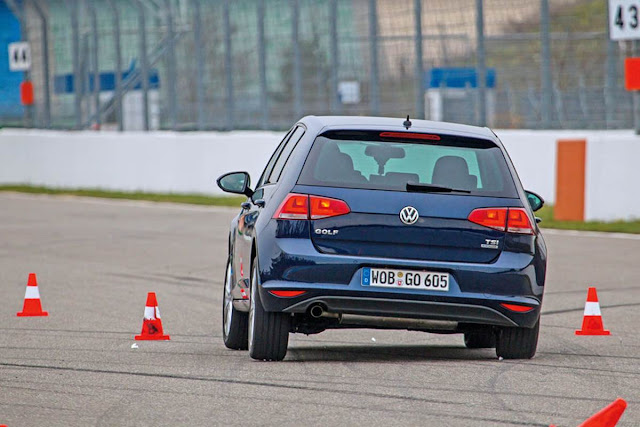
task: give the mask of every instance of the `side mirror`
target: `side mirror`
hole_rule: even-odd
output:
[[[220,189],[226,192],[236,194],[242,194],[251,197],[254,192],[250,188],[250,175],[246,172],[230,172],[219,177],[216,182]]]
[[[531,207],[534,212],[539,210],[540,209],[544,206],[544,199],[540,196],[533,192],[524,190],[527,196],[527,199]]]

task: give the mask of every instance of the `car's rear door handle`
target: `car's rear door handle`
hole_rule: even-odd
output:
[[[247,201],[242,203],[241,202],[241,206],[243,210],[249,210],[251,207],[251,202]]]

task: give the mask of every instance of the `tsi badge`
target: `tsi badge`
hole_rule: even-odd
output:
[[[498,249],[499,245],[499,240],[495,239],[485,239],[485,243],[480,245],[483,248],[494,249]]]
[[[321,229],[316,229],[314,230],[315,234],[324,235],[334,235],[338,234],[339,230]]]

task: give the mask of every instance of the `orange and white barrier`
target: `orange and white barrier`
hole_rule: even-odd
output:
[[[555,219],[562,220],[584,221],[599,220],[605,221],[622,220],[629,220],[640,217],[640,198],[630,197],[629,192],[634,183],[640,182],[640,171],[637,160],[640,156],[640,136],[635,135],[630,131],[592,131],[579,138],[558,138],[556,148],[555,206],[554,211]]]
[[[170,340],[170,336],[164,334],[158,306],[157,299],[155,292],[149,292],[145,308],[142,330],[140,335],[135,336],[135,340]]]
[[[556,189],[556,203],[554,209],[554,219],[558,220],[573,221],[583,221],[585,217],[585,181],[586,153],[587,143],[585,139],[579,139],[575,140],[558,140],[556,148],[557,152]]]
[[[43,311],[42,308],[39,290],[35,273],[29,273],[28,282],[26,289],[23,308],[22,312],[17,313],[17,317],[45,316],[48,316],[48,312]]]
[[[595,287],[589,287],[587,298],[585,305],[582,329],[574,331],[576,335],[610,335],[610,331],[604,329],[600,307]]]

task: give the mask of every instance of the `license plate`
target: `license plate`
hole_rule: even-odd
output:
[[[423,271],[368,268],[363,268],[362,281],[362,286],[368,286],[385,287],[418,289],[438,291],[449,291],[449,273]]]

